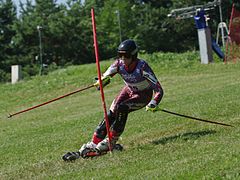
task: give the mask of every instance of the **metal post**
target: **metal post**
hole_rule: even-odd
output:
[[[222,13],[221,4],[221,0],[219,0],[219,7],[220,19],[221,23],[220,21],[221,25],[221,31],[222,39],[222,43],[223,47],[225,47],[225,43],[224,32],[223,27],[224,29],[223,25],[222,21],[223,23]]]
[[[122,41],[122,36],[121,27],[121,23],[120,12],[118,9],[116,12],[118,18],[119,32],[120,44]]]
[[[201,61],[202,64],[207,64],[213,62],[212,49],[211,37],[211,33],[209,28],[207,25],[207,20],[205,15],[205,11],[203,9],[199,11],[198,11],[196,16],[194,16],[195,21],[197,29],[198,29],[198,33],[199,45]]]
[[[37,28],[39,36],[39,49],[40,63],[40,67],[39,74],[41,77],[43,68],[42,53],[42,38],[41,34],[42,26],[37,26]]]

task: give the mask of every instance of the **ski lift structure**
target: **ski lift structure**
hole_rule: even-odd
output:
[[[221,0],[215,0],[212,2],[208,2],[207,4],[201,5],[197,5],[189,7],[184,8],[174,9],[168,15],[168,17],[173,17],[177,19],[183,19],[194,18],[197,30],[198,30],[198,37],[200,53],[201,61],[202,64],[207,64],[213,62],[213,59],[212,50],[222,59],[224,59],[224,54],[219,46],[220,31],[221,33],[222,40],[222,45],[225,46],[225,42],[227,38],[228,32],[227,26],[225,22],[223,22],[222,17]],[[206,13],[207,12],[213,10],[219,6],[219,10],[220,22],[218,26],[217,33],[217,39],[216,41],[212,38],[210,29],[208,25],[208,20],[210,19]]]

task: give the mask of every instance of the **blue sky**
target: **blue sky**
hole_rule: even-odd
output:
[[[14,0],[12,1],[16,4],[17,8],[17,11],[19,11],[19,7],[18,7],[20,3],[20,1],[23,3],[27,2],[25,1],[27,0]],[[68,0],[57,0],[58,5],[59,4],[68,2],[66,1]],[[31,0],[33,1],[35,0]]]
[[[26,0],[13,0],[14,4],[15,3],[17,7],[17,11],[18,15],[19,15],[18,11],[19,13],[19,5],[21,1],[23,4],[26,3]],[[57,0],[57,4],[67,3],[66,2],[68,1],[66,0]],[[86,0],[81,0],[82,3],[86,2],[84,1]],[[30,1],[35,2],[35,0],[32,0]]]
[[[25,0],[13,0],[13,2],[17,5],[18,5],[20,1],[24,3],[27,1]],[[61,4],[59,3],[64,3],[68,0],[57,0],[57,3]],[[33,1],[34,0],[32,0],[32,1]]]

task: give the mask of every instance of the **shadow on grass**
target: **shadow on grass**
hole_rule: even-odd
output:
[[[164,137],[160,139],[152,141],[153,144],[157,145],[162,144],[160,145],[164,145],[171,142],[175,141],[179,139],[180,140],[188,141],[189,140],[193,140],[201,137],[204,136],[216,133],[216,131],[212,130],[204,130],[206,131],[191,132],[180,134],[174,136]]]

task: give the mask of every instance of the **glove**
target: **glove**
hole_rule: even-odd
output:
[[[110,83],[111,77],[109,76],[105,76],[107,77],[101,77],[102,82],[102,86],[104,87]],[[94,78],[97,80],[95,84],[94,82],[94,86],[97,87],[98,90],[100,90],[100,84],[98,78]]]
[[[146,111],[149,111],[153,112],[157,111],[159,107],[158,106],[156,102],[157,101],[153,99],[153,101],[152,99],[146,107]]]

